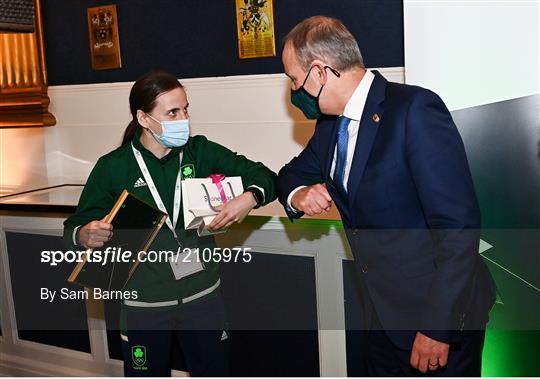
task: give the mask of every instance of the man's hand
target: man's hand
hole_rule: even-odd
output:
[[[449,348],[449,344],[434,340],[419,332],[417,332],[413,345],[410,360],[411,366],[426,374],[428,371],[434,371],[441,367],[446,366],[448,358]]]
[[[227,228],[235,222],[241,222],[257,204],[256,200],[251,192],[246,192],[239,196],[238,196],[225,204],[215,207],[220,211],[208,226],[208,231],[214,232],[220,229]]]
[[[311,186],[305,187],[297,191],[293,196],[291,200],[291,204],[297,211],[301,211],[310,216],[316,215],[330,210],[332,203],[332,199],[326,188],[326,186],[322,184],[316,184]]]
[[[104,222],[105,218],[99,221],[97,220],[92,221],[81,228],[79,232],[78,238],[78,242],[82,245],[87,248],[98,248],[103,246],[113,235],[112,231],[113,227],[111,223]]]

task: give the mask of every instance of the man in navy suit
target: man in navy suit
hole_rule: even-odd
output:
[[[314,134],[304,150],[280,170],[278,182],[279,198],[291,220],[307,215],[315,215],[328,211],[335,202],[341,215],[359,278],[363,310],[366,366],[370,375],[391,376],[415,375],[421,372],[441,376],[480,376],[485,326],[495,299],[495,286],[487,268],[478,252],[479,242],[480,214],[463,143],[449,112],[440,98],[431,91],[418,87],[388,82],[378,72],[366,70],[356,40],[341,22],[332,18],[317,16],[302,21],[286,37],[282,56],[285,72],[292,81],[291,100],[309,118],[318,120]]]

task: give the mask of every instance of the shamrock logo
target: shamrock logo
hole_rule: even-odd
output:
[[[145,346],[138,345],[132,347],[132,357],[133,361],[137,366],[141,366],[145,364],[146,362],[146,350]]]
[[[184,179],[191,178],[195,177],[194,176],[194,170],[193,165],[187,165],[182,168],[182,175]]]

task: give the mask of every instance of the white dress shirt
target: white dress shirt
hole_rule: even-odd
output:
[[[345,166],[344,183],[344,188],[347,189],[347,185],[357,140],[360,122],[367,98],[370,89],[375,76],[371,71],[367,71],[350,98],[346,105],[342,116],[344,116],[351,119],[348,126],[348,141],[347,154]],[[287,204],[290,210],[297,211],[292,207],[291,202],[292,198],[295,193],[306,186],[300,186],[291,191],[287,199]],[[336,143],[330,174],[331,177],[333,177],[335,169],[337,154],[337,145]]]

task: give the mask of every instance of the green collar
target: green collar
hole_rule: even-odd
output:
[[[180,152],[184,147],[176,147],[171,149],[166,155],[161,158],[157,158],[152,152],[145,148],[143,144],[140,142],[141,130],[137,129],[132,140],[133,146],[143,154],[148,157],[159,160],[161,162],[165,162],[171,159],[177,159]]]

